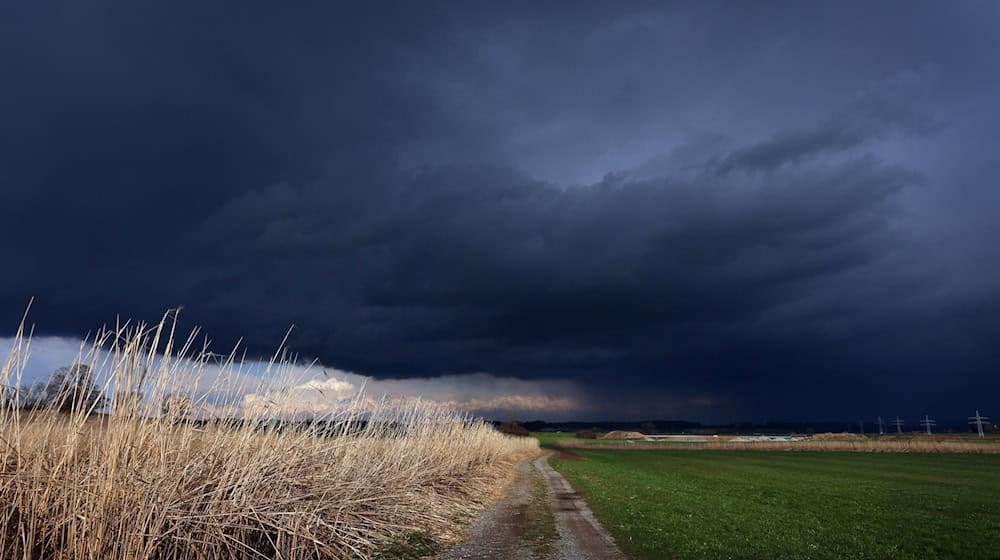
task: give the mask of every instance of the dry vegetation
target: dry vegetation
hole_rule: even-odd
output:
[[[179,349],[173,348],[171,326],[162,323],[150,329],[124,326],[102,334],[80,356],[98,373],[105,394],[114,395],[107,415],[77,405],[68,415],[50,409],[23,411],[15,396],[3,402],[0,417],[0,559],[65,559],[366,558],[418,531],[446,541],[455,538],[465,522],[503,487],[515,461],[538,450],[534,439],[504,436],[485,423],[425,404],[375,405],[355,402],[322,423],[288,423],[280,389],[255,387],[265,402],[275,406],[252,413],[242,408],[235,385],[253,376],[239,376],[239,362],[228,356],[206,394],[189,394],[194,406],[186,417],[162,417],[160,403],[203,385],[214,354],[190,352],[192,337]],[[3,368],[0,384],[18,386],[30,345],[24,337]],[[277,359],[270,374],[282,371]]]
[[[598,437],[599,439],[608,440],[645,440],[646,436],[640,432],[630,431],[612,431]]]

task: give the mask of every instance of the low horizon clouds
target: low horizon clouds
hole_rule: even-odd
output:
[[[483,373],[422,378],[378,380],[354,373],[312,364],[279,364],[268,377],[265,373],[269,366],[268,362],[251,360],[223,372],[217,364],[207,363],[196,374],[194,363],[185,358],[186,364],[178,365],[180,384],[175,390],[185,391],[197,403],[196,412],[207,413],[275,414],[280,417],[308,418],[328,416],[352,407],[356,410],[373,410],[384,404],[399,406],[418,401],[431,402],[453,410],[496,420],[510,419],[531,420],[540,417],[566,419],[586,414],[592,408],[579,398],[579,389],[571,382],[563,380],[535,381],[501,377]],[[96,357],[91,354],[92,346],[81,340],[62,337],[36,337],[30,340],[30,352],[23,371],[22,388],[45,379],[58,368],[79,363],[96,363],[98,375],[108,366],[106,350]],[[15,345],[16,339],[0,337],[0,365],[5,364]],[[217,406],[219,400],[227,404]],[[183,386],[189,380],[192,386]]]

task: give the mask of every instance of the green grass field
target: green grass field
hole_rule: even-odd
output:
[[[550,459],[552,464],[580,491],[626,552],[636,559],[926,559],[939,558],[972,559],[1000,558],[1000,456],[953,454],[882,454],[809,452],[576,450],[583,460]]]
[[[550,448],[555,446],[559,441],[568,439],[572,440],[576,439],[573,433],[567,432],[532,432],[530,436],[537,439],[542,447]]]

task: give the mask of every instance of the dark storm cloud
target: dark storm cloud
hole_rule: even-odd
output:
[[[175,4],[155,10],[108,3],[100,7],[9,7],[3,20],[0,158],[3,320],[12,331],[29,296],[38,296],[33,316],[42,332],[77,336],[119,314],[149,319],[181,303],[188,323],[201,325],[224,347],[242,336],[253,352],[269,352],[294,322],[293,348],[337,367],[385,378],[485,372],[508,376],[576,380],[607,415],[688,415],[711,418],[863,414],[882,401],[904,406],[966,406],[975,393],[997,395],[998,269],[990,260],[999,172],[986,145],[998,120],[987,92],[999,91],[989,49],[997,13],[992,4],[966,4],[961,11],[934,4],[813,6],[593,5],[550,10],[511,6],[481,12],[463,4],[403,4],[358,12],[319,2],[277,12],[248,3],[237,12]],[[941,391],[944,374],[961,376]]]
[[[936,73],[932,66],[919,73],[909,72],[894,77],[878,87],[847,103],[813,129],[784,131],[775,134],[772,138],[738,150],[726,157],[719,166],[718,172],[727,173],[735,169],[750,171],[770,171],[786,163],[796,163],[809,158],[843,152],[883,138],[895,130],[905,133],[928,134],[935,132],[939,127],[919,104],[920,98],[927,95],[926,91],[936,80]]]

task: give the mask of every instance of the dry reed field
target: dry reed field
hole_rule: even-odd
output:
[[[418,531],[443,542],[456,539],[473,514],[501,492],[516,461],[538,451],[536,440],[501,435],[488,424],[430,404],[355,399],[315,422],[303,422],[288,402],[287,360],[273,359],[264,375],[248,374],[234,354],[221,358],[204,348],[194,351],[194,335],[175,346],[173,325],[167,320],[151,327],[124,325],[102,332],[80,353],[108,401],[104,409],[71,392],[63,396],[63,413],[51,407],[26,410],[16,391],[8,394],[0,411],[0,559],[56,559],[373,558],[389,544]],[[19,388],[30,351],[30,336],[20,336],[0,375],[0,384]]]

